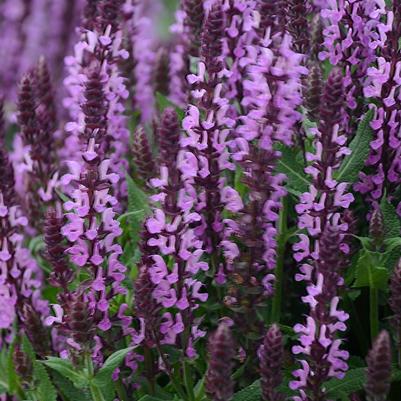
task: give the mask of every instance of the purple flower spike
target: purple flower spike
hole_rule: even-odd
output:
[[[308,15],[307,9],[308,5],[306,0],[290,0],[288,7],[288,22],[287,26],[289,32],[293,38],[293,43],[294,49],[297,53],[306,54],[309,50],[309,29],[307,17]]]
[[[86,24],[92,28],[84,31],[79,42],[74,46],[74,55],[66,57],[65,62],[69,76],[64,81],[68,94],[64,101],[64,105],[68,110],[71,120],[65,127],[67,134],[65,141],[65,147],[61,152],[61,156],[66,162],[78,160],[83,148],[87,145],[81,141],[83,131],[88,130],[99,129],[98,135],[105,139],[103,144],[97,143],[100,147],[99,152],[109,155],[110,159],[109,166],[110,170],[121,178],[112,183],[115,196],[121,201],[126,200],[127,191],[123,179],[128,168],[126,157],[129,151],[129,132],[127,128],[127,118],[124,114],[124,104],[129,94],[119,70],[119,64],[128,58],[129,54],[122,46],[122,32],[121,27],[123,14],[121,1],[103,0],[97,3],[96,13],[91,5],[89,15],[94,21],[86,20]],[[92,74],[97,74],[98,78],[91,82]],[[102,97],[99,97],[99,90],[103,91]],[[104,134],[106,126],[106,120],[108,131]]]
[[[188,179],[190,193],[198,193],[195,202],[195,210],[202,215],[202,219],[196,230],[196,235],[203,241],[206,252],[216,255],[218,264],[222,263],[223,253],[229,266],[238,253],[237,246],[228,239],[228,233],[233,232],[234,222],[223,219],[223,211],[237,212],[243,208],[242,201],[238,193],[225,183],[224,170],[233,170],[234,166],[230,161],[227,146],[227,137],[230,133],[229,128],[233,126],[233,121],[227,114],[229,102],[223,95],[223,81],[222,76],[224,68],[223,59],[224,17],[221,1],[214,3],[206,18],[202,34],[201,55],[201,60],[198,66],[198,75],[192,74],[188,75],[188,80],[193,86],[192,96],[199,101],[196,105],[190,105],[183,123],[187,136],[180,141],[185,148],[179,163],[179,168]]]
[[[283,382],[282,373],[284,353],[282,334],[278,326],[274,324],[270,327],[265,336],[263,343],[258,352],[260,371],[262,392],[264,401],[280,401],[284,400],[284,396],[277,391],[277,387]]]
[[[391,370],[391,342],[389,334],[387,331],[383,330],[375,340],[371,349],[367,357],[367,363],[368,367],[367,372],[367,380],[365,386],[366,393],[369,401],[385,401],[390,390]]]
[[[159,139],[161,155],[160,162],[160,176],[149,181],[158,192],[150,198],[156,203],[152,214],[145,222],[146,231],[143,236],[145,242],[142,246],[144,258],[141,264],[147,271],[153,284],[153,296],[159,306],[165,308],[160,325],[160,344],[173,344],[181,347],[188,357],[192,358],[196,355],[193,346],[194,341],[206,334],[198,328],[200,320],[194,317],[194,310],[198,308],[200,303],[206,301],[208,294],[204,292],[203,285],[196,277],[198,272],[208,270],[208,264],[201,260],[203,254],[202,243],[196,236],[194,227],[199,224],[201,216],[193,210],[194,202],[194,196],[188,169],[179,169],[187,152],[180,149],[178,140],[179,132],[179,127],[177,115],[172,109],[165,109],[161,119],[159,129]],[[184,342],[182,335],[186,329],[191,334]]]
[[[0,297],[0,329],[11,329],[16,318],[20,324],[24,320],[23,313],[23,305],[30,305],[40,318],[48,312],[47,303],[41,299],[40,290],[42,285],[43,275],[37,264],[23,244],[23,228],[27,226],[28,222],[27,218],[21,213],[21,209],[16,202],[16,196],[14,190],[14,174],[6,150],[4,139],[3,105],[1,101],[0,108],[0,173],[1,178],[0,183]]]
[[[298,324],[293,328],[299,336],[300,344],[293,347],[292,352],[296,355],[303,354],[304,359],[300,359],[301,368],[292,373],[297,380],[290,382],[290,388],[299,391],[298,396],[293,399],[299,401],[324,398],[324,383],[331,378],[343,378],[347,369],[348,352],[341,349],[341,340],[337,338],[337,332],[343,332],[347,329],[345,323],[348,318],[348,314],[338,308],[340,300],[338,295],[339,289],[343,284],[343,280],[341,276],[345,263],[345,258],[337,252],[341,247],[343,235],[337,227],[327,226],[319,241],[319,254],[315,261],[313,266],[304,264],[301,269],[308,277],[307,295],[302,298],[303,302],[309,305],[310,311],[305,324]]]
[[[232,337],[231,331],[226,322],[221,322],[215,333],[210,336],[208,345],[209,357],[209,365],[206,375],[205,384],[206,392],[213,401],[230,401],[233,395],[234,385],[231,377],[233,366],[233,361],[235,354],[235,348],[234,341]]]
[[[15,138],[15,148],[13,156],[16,175],[16,187],[20,196],[24,201],[24,208],[29,214],[31,226],[39,230],[41,218],[43,214],[43,204],[55,203],[55,188],[59,185],[58,172],[54,173],[56,156],[54,138],[55,121],[50,120],[56,116],[51,96],[50,80],[46,67],[41,61],[35,73],[25,75],[21,81],[18,97],[18,120],[22,133]],[[50,91],[45,98],[44,97],[44,90]]]

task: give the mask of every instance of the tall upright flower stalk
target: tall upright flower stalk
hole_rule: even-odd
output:
[[[401,34],[401,21],[400,2],[396,0],[391,6],[384,6],[376,12],[382,16],[382,20],[376,23],[376,43],[379,54],[373,65],[367,69],[366,83],[364,89],[364,96],[371,99],[370,107],[375,111],[375,115],[370,125],[374,132],[374,137],[370,144],[370,154],[366,164],[368,168],[368,173],[360,173],[360,182],[355,185],[355,189],[363,194],[368,202],[373,205],[379,201],[386,191],[390,201],[397,191],[401,178],[400,149],[400,140],[399,131],[401,111],[397,98],[400,88],[401,54],[398,41]],[[397,212],[401,215],[401,203],[397,204]]]
[[[198,100],[197,105],[190,105],[183,124],[187,137],[182,139],[182,144],[185,148],[180,165],[180,169],[192,187],[191,191],[197,191],[197,198],[195,204],[195,210],[202,215],[202,219],[196,230],[196,234],[203,244],[205,250],[210,256],[214,275],[220,272],[224,276],[224,271],[238,254],[238,247],[228,239],[228,234],[235,228],[234,222],[223,218],[223,210],[238,212],[243,207],[241,198],[236,191],[225,182],[224,171],[233,169],[234,165],[230,161],[226,143],[233,121],[227,114],[229,106],[228,99],[222,97],[223,81],[222,75],[224,67],[223,60],[224,15],[221,2],[217,1],[209,11],[204,24],[201,41],[200,61],[198,67],[198,75],[190,74],[187,79],[193,86],[192,97]]]
[[[200,53],[201,39],[201,34],[205,16],[204,3],[202,0],[181,0],[180,8],[176,11],[176,22],[171,28],[173,37],[169,60],[169,75],[170,81],[169,88],[169,92],[171,100],[180,106],[185,107],[190,98],[190,92],[191,88],[187,80],[187,76],[191,70],[191,62],[192,58],[198,58]]]
[[[28,250],[23,246],[23,229],[28,223],[27,218],[22,214],[14,188],[15,183],[13,170],[5,146],[5,131],[2,101],[0,107],[0,173],[2,178],[0,184],[0,301],[1,305],[0,312],[0,329],[11,330],[16,321],[18,329],[23,329],[29,322],[30,317],[37,319],[41,327],[41,318],[48,313],[47,304],[41,297],[41,289],[43,281],[43,274]],[[0,340],[0,345],[3,345],[4,336]]]
[[[124,79],[119,73],[119,63],[128,57],[128,53],[123,47],[121,24],[122,12],[122,1],[102,0],[96,4],[96,10],[87,16],[94,19],[92,21],[84,20],[85,26],[81,28],[81,40],[74,46],[74,55],[66,57],[65,62],[69,74],[64,81],[68,94],[64,101],[64,105],[68,110],[71,120],[65,127],[68,134],[65,142],[66,146],[62,154],[64,160],[77,160],[82,150],[81,133],[85,129],[85,113],[81,106],[85,101],[84,87],[92,71],[96,69],[102,74],[103,86],[107,105],[105,109],[105,115],[99,117],[107,118],[109,127],[103,140],[102,151],[110,154],[110,169],[121,178],[113,184],[115,196],[122,201],[126,196],[126,188],[122,179],[128,167],[128,163],[125,157],[129,150],[129,132],[127,128],[127,119],[124,115],[124,103],[128,96],[128,91],[124,83]],[[86,107],[91,108],[90,103]]]
[[[111,330],[115,322],[125,328],[124,320],[119,312],[110,311],[111,300],[119,294],[125,293],[122,283],[125,277],[126,267],[118,260],[123,250],[117,243],[117,239],[121,233],[119,223],[115,218],[117,201],[112,192],[112,187],[119,179],[118,174],[109,171],[111,162],[107,155],[108,124],[107,113],[106,84],[108,80],[101,65],[92,65],[92,71],[87,78],[84,89],[85,102],[82,106],[84,120],[79,139],[84,150],[79,153],[80,159],[67,161],[70,171],[61,178],[63,185],[71,187],[71,199],[64,203],[66,222],[60,232],[68,241],[68,246],[65,252],[76,269],[82,269],[88,276],[88,284],[82,283],[68,299],[66,303],[55,306],[56,317],[47,320],[49,324],[56,323],[69,328],[70,334],[67,343],[73,350],[79,351],[84,350],[88,351],[86,337],[83,341],[78,333],[84,332],[88,335],[87,327],[77,326],[80,319],[86,320],[85,324],[90,326],[96,335],[90,337],[91,342],[95,339],[97,354],[102,347],[101,333]],[[65,280],[64,266],[57,264],[54,279]],[[93,356],[101,359],[101,353]]]
[[[256,316],[249,314],[249,310],[265,302],[274,292],[275,278],[273,270],[282,271],[282,261],[277,266],[277,241],[279,216],[282,199],[286,193],[283,184],[286,176],[276,173],[277,160],[280,156],[277,146],[282,144],[289,145],[293,144],[293,132],[296,123],[300,121],[301,115],[296,109],[301,103],[301,77],[307,70],[301,65],[302,55],[292,51],[292,39],[285,31],[285,26],[282,26],[275,6],[266,2],[260,4],[261,23],[258,31],[258,41],[245,46],[246,52],[239,61],[246,74],[242,84],[245,91],[241,103],[245,112],[240,118],[236,131],[236,137],[231,139],[230,146],[233,152],[233,158],[243,170],[243,181],[248,189],[245,206],[239,215],[237,235],[244,246],[234,265],[235,269],[234,283],[238,281],[237,290],[229,300],[235,304],[246,305],[244,315],[255,320]],[[271,19],[271,25],[266,21]]]
[[[22,78],[18,95],[18,120],[21,131],[14,141],[15,148],[12,156],[17,179],[16,188],[20,197],[23,201],[24,208],[29,218],[31,226],[40,231],[40,222],[44,211],[43,206],[55,204],[56,200],[55,191],[59,184],[59,174],[56,168],[57,152],[55,139],[55,133],[57,126],[57,119],[49,72],[45,60],[41,59],[33,72],[27,74]]]
[[[337,332],[346,330],[345,322],[348,318],[347,314],[337,308],[340,300],[338,293],[343,283],[341,272],[344,267],[345,255],[349,251],[347,242],[343,239],[349,227],[344,221],[343,212],[353,200],[353,196],[346,192],[347,184],[337,182],[333,177],[344,155],[350,152],[345,146],[346,138],[340,130],[342,119],[342,109],[344,102],[343,78],[340,70],[334,69],[329,76],[321,99],[320,118],[314,142],[315,154],[307,153],[307,159],[311,163],[305,170],[313,179],[308,193],[301,194],[300,203],[295,207],[299,215],[298,223],[299,229],[305,229],[306,233],[299,235],[300,241],[294,245],[294,258],[301,263],[300,272],[295,277],[297,281],[305,281],[307,285],[307,295],[302,298],[303,302],[309,306],[309,313],[304,324],[298,324],[293,328],[299,335],[300,345],[293,346],[294,355],[304,354],[300,362],[303,367],[293,373],[297,379],[290,383],[291,388],[299,391],[296,400],[325,400],[324,383],[332,377],[342,378],[347,368],[348,352],[341,350],[341,340],[337,338]]]
[[[147,230],[146,243],[153,254],[147,256],[144,264],[149,272],[150,279],[154,286],[152,293],[154,298],[160,306],[164,308],[160,324],[160,344],[172,344],[177,346],[185,352],[187,356],[191,358],[195,356],[194,341],[206,334],[198,328],[200,320],[195,318],[194,311],[199,307],[199,303],[207,300],[207,293],[202,291],[203,286],[197,277],[198,272],[208,270],[208,264],[201,260],[203,252],[202,243],[196,236],[193,225],[201,219],[200,215],[193,210],[195,200],[193,192],[188,191],[187,185],[188,177],[180,168],[182,161],[182,154],[179,143],[179,124],[177,116],[173,109],[168,108],[164,112],[161,119],[159,131],[160,155],[160,178],[151,179],[151,184],[157,189],[158,193],[152,196],[153,201],[158,202],[160,206],[155,205],[152,216],[148,218],[145,225]]]

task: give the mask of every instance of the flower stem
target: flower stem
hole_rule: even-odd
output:
[[[184,381],[186,389],[188,396],[189,401],[195,401],[195,398],[193,390],[193,384],[191,374],[191,370],[188,361],[185,361],[184,364],[183,368],[184,370]]]
[[[379,331],[379,321],[378,300],[378,290],[374,288],[370,288],[370,321],[371,341],[372,343],[377,336]]]
[[[283,202],[279,217],[279,232],[277,252],[277,257],[275,273],[275,291],[272,302],[271,322],[278,323],[280,322],[281,316],[283,276],[285,250],[288,237],[287,236],[287,205],[286,198],[283,198]]]

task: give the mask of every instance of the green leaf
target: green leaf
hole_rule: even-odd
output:
[[[52,369],[58,372],[65,377],[72,381],[74,385],[78,388],[88,387],[88,378],[80,372],[74,367],[70,361],[56,357],[49,356],[46,360],[40,362]]]
[[[345,158],[342,163],[337,176],[335,178],[340,182],[345,182],[354,183],[358,178],[360,172],[363,168],[370,151],[370,143],[373,137],[373,131],[370,124],[374,116],[374,110],[370,109],[365,115],[363,119],[359,124],[356,134],[349,147],[352,153]]]
[[[7,364],[8,380],[7,378],[8,386],[8,390],[10,394],[14,394],[17,392],[19,383],[18,377],[15,371],[13,360],[13,356],[15,347],[15,342],[13,342],[10,346],[7,358]]]
[[[150,209],[148,201],[148,196],[137,186],[132,178],[127,174],[126,176],[128,192],[128,208],[127,217],[129,221],[131,238],[135,245],[139,240],[139,234],[144,220],[146,216],[150,214]]]
[[[400,218],[399,218],[395,208],[385,197],[383,197],[380,204],[380,207],[383,214],[384,220],[385,238],[391,238],[400,236],[401,227]]]
[[[235,394],[232,401],[260,401],[261,397],[261,389],[259,381],[257,381],[252,384],[244,389],[240,391]]]
[[[110,384],[112,380],[112,374],[117,367],[122,363],[125,357],[133,348],[129,347],[124,349],[119,350],[110,355],[105,362],[102,367],[94,377],[93,382],[96,386],[101,387],[106,386]]]
[[[139,401],[165,401],[165,399],[160,398],[153,396],[147,395],[145,395],[138,400]]]
[[[34,362],[33,377],[35,381],[36,389],[40,401],[57,401],[57,393],[56,389],[50,379],[47,371],[45,367],[41,364],[36,361]]]
[[[297,161],[297,155],[296,151],[292,148],[287,147],[283,146],[279,146],[278,149],[281,153],[281,157],[278,159],[277,166],[277,172],[284,173],[287,177],[287,183],[286,187],[289,192],[297,196],[307,191],[311,183],[304,172],[304,166]]]
[[[22,338],[22,349],[27,355],[31,360],[31,361],[35,361],[36,359],[35,351],[34,350],[31,343],[30,342],[26,335],[25,334]]]
[[[375,289],[379,289],[386,290],[389,276],[388,270],[384,267],[372,265],[371,257],[368,252],[363,252],[358,261],[355,274],[356,278],[355,282],[353,287],[367,287]]]
[[[333,379],[327,382],[326,386],[327,396],[328,398],[332,398],[337,400],[341,398],[346,395],[362,390],[366,381],[365,380],[366,368],[362,367],[349,370],[345,376],[342,380],[337,379]],[[392,376],[392,381],[399,381],[401,378],[401,371],[393,369]]]
[[[52,374],[53,383],[55,384],[58,390],[66,401],[78,401],[76,400],[85,401],[92,401],[91,396],[90,398],[89,390],[85,388],[77,389],[70,380],[66,378],[56,371],[53,371]]]

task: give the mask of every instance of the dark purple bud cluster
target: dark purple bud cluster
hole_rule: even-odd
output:
[[[155,68],[154,78],[155,86],[155,91],[165,96],[169,95],[169,55],[167,47],[160,47],[156,55]]]
[[[186,25],[188,31],[187,33],[190,46],[190,54],[195,57],[199,55],[199,48],[200,44],[199,40],[201,36],[202,28],[204,20],[204,9],[203,0],[182,0],[182,8],[185,12],[186,15],[184,24]]]
[[[83,295],[78,292],[71,296],[65,308],[65,328],[69,333],[72,339],[84,349],[90,349],[93,342],[93,336],[95,328],[94,319],[91,312],[90,313],[88,302],[85,300]]]
[[[53,146],[52,135],[51,135],[57,127],[57,113],[52,82],[48,65],[45,58],[41,57],[35,70],[36,77],[37,95],[39,100],[38,111],[37,110],[38,116],[42,130],[47,132],[48,143],[45,144],[49,150]]]
[[[2,195],[4,204],[7,205],[11,205],[14,203],[16,195],[14,190],[15,184],[14,171],[9,159],[5,143],[5,126],[3,105],[3,101],[4,100],[0,99],[0,174],[1,178],[0,183],[0,191]]]
[[[319,117],[320,115],[320,120],[319,129],[323,136],[323,141],[327,141],[331,140],[333,128],[336,124],[340,124],[342,119],[342,112],[344,105],[344,93],[343,76],[340,68],[334,68],[330,74],[326,83],[321,99]]]
[[[311,59],[315,60],[319,60],[319,54],[323,49],[324,36],[323,35],[323,28],[321,20],[319,14],[316,14],[312,20],[310,26],[310,48],[309,55]]]
[[[138,177],[145,182],[151,178],[155,176],[155,162],[149,142],[148,138],[145,131],[143,127],[140,127],[136,129],[133,137],[132,152],[133,159]]]
[[[135,304],[136,316],[143,319],[145,324],[145,343],[147,347],[152,348],[158,340],[160,323],[160,317],[161,307],[154,298],[152,294],[155,287],[151,280],[147,266],[143,264],[139,271],[139,273],[135,281]]]
[[[209,74],[218,74],[223,68],[223,64],[221,58],[223,46],[224,26],[224,16],[221,1],[219,0],[214,3],[205,20],[201,37],[201,50],[200,54]]]
[[[107,102],[104,90],[104,86],[101,75],[98,71],[93,71],[90,75],[88,80],[85,85],[85,89],[84,94],[85,98],[85,102],[81,108],[85,115],[85,130],[82,134],[82,142],[86,145],[90,137],[96,137],[96,143],[101,144],[106,140],[107,134]]]
[[[378,207],[373,211],[369,225],[369,235],[372,240],[373,240],[373,244],[375,248],[380,247],[383,241],[384,237],[385,230],[384,223],[384,217],[382,212],[380,208]]]
[[[288,21],[287,28],[289,32],[293,38],[293,45],[294,49],[297,53],[306,54],[309,48],[309,29],[307,17],[308,16],[307,9],[307,4],[306,0],[290,0],[288,6]]]
[[[310,68],[309,74],[306,80],[304,90],[304,105],[308,112],[308,116],[310,120],[315,121],[319,121],[320,117],[320,106],[321,98],[323,90],[323,84],[321,67],[318,63],[314,63]]]
[[[367,363],[368,367],[367,372],[367,380],[365,386],[366,393],[369,401],[385,401],[390,390],[391,370],[391,342],[389,334],[387,331],[383,330],[375,340],[371,349],[367,357]]]
[[[44,239],[46,246],[46,258],[52,266],[53,270],[50,275],[49,280],[53,286],[58,287],[63,289],[63,292],[67,292],[68,285],[73,280],[74,274],[68,265],[65,253],[66,248],[64,245],[64,238],[61,233],[61,229],[63,225],[63,218],[59,216],[56,210],[52,208],[49,208],[46,214],[44,226]]]
[[[121,17],[122,17],[122,11],[121,9],[124,2],[123,0],[100,0],[98,7],[97,24],[97,28],[99,32],[103,33],[109,26],[111,29],[109,35],[114,33],[118,30]]]
[[[163,112],[158,128],[157,132],[157,136],[159,145],[160,159],[160,163],[170,167],[175,164],[180,147],[179,138],[180,140],[180,125],[177,114],[173,108],[166,108]]]
[[[259,350],[258,354],[259,358],[260,373],[261,379],[262,399],[265,401],[280,401],[284,400],[284,396],[278,392],[277,387],[281,384],[283,379],[282,375],[283,361],[284,357],[283,338],[280,330],[278,326],[274,324],[269,329],[264,337],[263,344]]]
[[[50,338],[48,330],[44,325],[39,314],[26,300],[22,309],[22,320],[25,332],[31,343],[36,353],[42,357],[50,353]]]
[[[231,377],[233,366],[233,361],[235,354],[235,347],[234,342],[230,328],[226,322],[221,322],[218,327],[215,333],[210,336],[208,344],[209,362],[208,369],[206,375],[205,384],[206,392],[212,401],[230,401],[233,395],[234,384]]]

